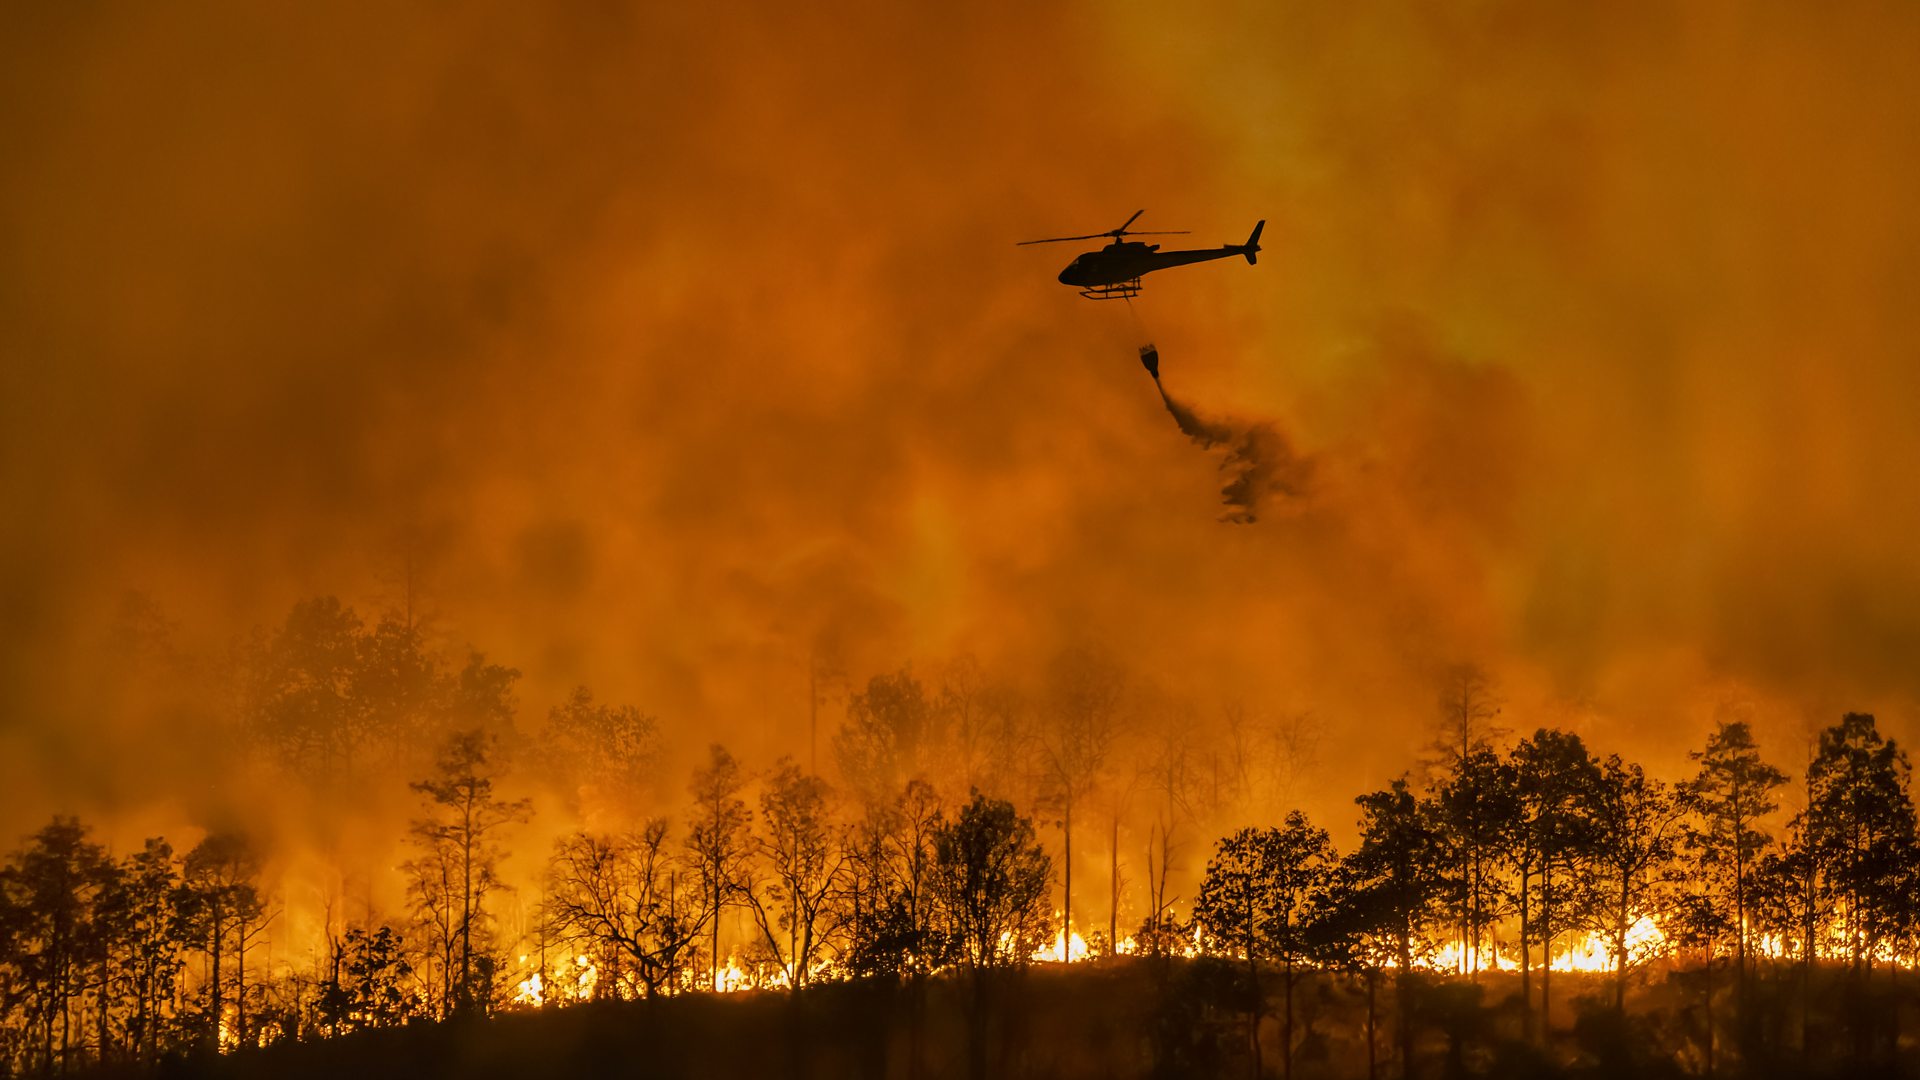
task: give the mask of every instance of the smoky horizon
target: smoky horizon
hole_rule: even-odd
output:
[[[532,933],[552,862],[583,836],[640,836],[657,819],[680,852],[697,820],[690,788],[725,748],[757,823],[766,792],[815,790],[839,829],[926,780],[948,825],[974,794],[1008,801],[1064,884],[1110,945],[1177,898],[1188,911],[1222,839],[1302,813],[1343,854],[1368,834],[1362,794],[1439,792],[1461,685],[1479,686],[1499,755],[1551,733],[1679,786],[1711,738],[1736,723],[1791,781],[1756,829],[1784,843],[1828,731],[1866,715],[1894,753],[1920,737],[1920,305],[1920,96],[1915,9],[1384,7],[1355,12],[1231,2],[1177,15],[1138,4],[928,8],[860,2],[836,16],[779,5],[272,9],[49,8],[19,13],[0,46],[0,772],[0,853],[70,815],[118,860],[163,835],[182,856],[209,838],[241,836],[277,915],[261,946],[290,971],[351,924],[370,928],[409,909],[424,791],[459,733],[479,731],[501,805],[528,804],[500,833],[501,933]],[[1092,303],[1056,280],[1135,209],[1170,255],[1200,256]],[[1097,716],[1104,736],[1066,852],[1062,724]]]

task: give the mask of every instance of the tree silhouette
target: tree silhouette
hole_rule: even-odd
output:
[[[29,1069],[44,1073],[57,1069],[63,1073],[78,1063],[86,1041],[83,1034],[76,1040],[74,1006],[84,991],[88,973],[101,951],[95,908],[111,865],[103,848],[87,839],[87,831],[75,817],[57,817],[35,835],[0,876],[0,888],[7,896],[11,964],[25,1023]]]
[[[656,719],[632,706],[615,706],[596,701],[587,687],[573,689],[567,700],[550,711],[541,739],[541,755],[547,771],[574,796],[590,821],[610,816],[618,827],[633,826],[635,803],[652,788],[661,752],[661,737]]]
[[[1461,951],[1459,967],[1476,979],[1482,966],[1482,946],[1498,917],[1505,912],[1508,894],[1497,871],[1500,852],[1520,816],[1518,777],[1512,765],[1500,759],[1493,751],[1481,745],[1451,763],[1435,795],[1435,809],[1451,854],[1447,902],[1458,928]]]
[[[710,984],[715,991],[721,990],[720,922],[725,908],[740,887],[751,852],[750,811],[738,795],[745,782],[737,762],[722,745],[711,745],[708,765],[696,772],[689,789],[694,805],[687,847],[700,883],[704,906],[698,921],[710,929]]]
[[[1819,894],[1830,911],[1836,912],[1852,970],[1864,975],[1872,962],[1872,943],[1895,936],[1898,929],[1891,917],[1902,908],[1903,875],[1914,846],[1915,814],[1908,792],[1909,764],[1894,741],[1882,738],[1871,714],[1849,713],[1837,724],[1821,732],[1818,751],[1807,772],[1810,802],[1805,814],[1806,842],[1816,870]]]
[[[928,782],[913,779],[891,805],[869,806],[860,819],[842,832],[846,865],[838,896],[833,898],[844,926],[845,942],[842,970],[855,978],[906,979],[909,1005],[908,1058],[910,1076],[920,1076],[924,1071],[926,980],[952,954],[934,887],[936,840],[945,824],[940,798]]]
[[[1249,995],[1247,1042],[1252,1075],[1259,1078],[1262,1070],[1259,1031],[1264,995],[1259,979],[1259,960],[1272,951],[1276,917],[1267,884],[1270,849],[1259,829],[1247,828],[1220,840],[1205,872],[1193,915],[1209,948],[1230,956],[1237,953],[1247,964]]]
[[[768,951],[783,970],[788,987],[796,993],[804,988],[840,926],[830,901],[838,894],[846,864],[830,823],[829,790],[820,778],[804,774],[790,758],[781,758],[768,780],[760,802],[765,832],[759,843],[759,854],[767,869],[764,879],[750,860],[740,892]]]
[[[123,1012],[126,1058],[149,1065],[158,1059],[164,1041],[169,1038],[172,1009],[183,965],[182,948],[187,926],[181,907],[181,880],[172,847],[162,838],[148,838],[142,850],[124,859],[112,886],[101,899],[115,946],[109,988]]]
[[[1240,953],[1247,963],[1252,998],[1248,1034],[1254,1076],[1261,1074],[1261,1049],[1258,1034],[1263,997],[1259,979],[1259,961],[1266,957],[1282,964],[1285,1004],[1283,1020],[1283,1076],[1292,1076],[1294,1001],[1298,965],[1307,959],[1306,915],[1312,897],[1324,891],[1334,856],[1327,832],[1312,825],[1300,811],[1292,811],[1280,828],[1244,829],[1222,840],[1203,877],[1194,917],[1209,942],[1226,951]]]
[[[681,911],[675,891],[676,871],[666,847],[668,823],[655,819],[636,832],[599,836],[576,832],[557,841],[547,871],[547,893],[542,905],[546,933],[556,940],[602,957],[607,973],[604,989],[596,982],[596,992],[618,994],[621,969],[630,967],[641,994],[650,999],[668,990],[701,926]]]
[[[1425,929],[1442,916],[1448,861],[1443,837],[1430,807],[1421,805],[1402,778],[1386,789],[1357,797],[1362,813],[1359,845],[1342,863],[1340,880],[1349,896],[1345,899],[1357,921],[1354,932],[1391,943],[1396,983],[1396,1029],[1403,1075],[1411,1072],[1414,1052],[1411,1004],[1416,976],[1413,969],[1417,946]]]
[[[332,596],[299,601],[279,629],[256,638],[250,651],[246,683],[247,715],[250,732],[289,770],[325,784],[351,772],[369,732],[365,703],[358,689],[364,627],[358,615]]]
[[[389,760],[396,764],[411,764],[415,750],[432,745],[422,740],[440,733],[449,681],[437,657],[428,652],[421,628],[401,615],[382,617],[370,631],[354,634],[353,666],[347,685],[350,700],[343,703],[362,728],[358,734],[370,745],[384,747]]]
[[[1011,803],[976,793],[952,820],[941,825],[935,832],[931,884],[955,946],[952,957],[966,969],[1022,967],[1048,937],[1049,921],[1047,907],[1053,864],[1036,840],[1032,820],[1018,814]]]
[[[372,931],[359,927],[350,927],[335,948],[332,966],[337,975],[323,994],[318,1008],[331,1033],[342,1034],[360,1030],[395,1026],[405,1021],[411,1013],[412,1000],[404,985],[412,974],[399,933],[384,925]]]
[[[969,1025],[970,1075],[981,1080],[987,1075],[986,1034],[990,977],[1001,970],[1023,968],[1046,937],[1053,864],[1036,839],[1032,821],[1018,814],[1010,802],[989,798],[975,791],[970,802],[935,832],[931,888],[941,908],[953,960],[967,973],[973,990]]]
[[[451,929],[447,944],[457,949],[454,969],[443,976],[443,986],[452,991],[448,1007],[454,1013],[489,1009],[492,997],[491,916],[486,907],[486,898],[505,887],[497,874],[504,852],[496,837],[507,826],[528,821],[532,811],[528,799],[508,801],[494,794],[496,771],[492,758],[493,739],[477,729],[454,734],[445,744],[433,776],[409,785],[424,798],[426,815],[412,823],[412,839],[424,856],[410,864],[415,904],[445,909],[433,924]]]
[[[251,938],[259,931],[267,909],[256,883],[260,869],[260,856],[247,836],[227,831],[209,834],[185,856],[183,870],[183,911],[200,949],[209,959],[208,1006],[203,1035],[211,1045],[220,1045],[225,1016],[227,975],[222,963],[229,955],[234,961],[233,972],[236,990],[231,999],[237,1018],[228,1033],[235,1042],[244,1046],[247,1037],[245,952]]]
[[[1367,1076],[1375,1080],[1378,1071],[1377,1000],[1381,974],[1396,962],[1399,943],[1390,891],[1370,888],[1359,877],[1351,859],[1345,859],[1331,866],[1311,900],[1305,926],[1309,955],[1322,967],[1359,976],[1364,990],[1365,1010],[1363,1032],[1367,1053]]]
[[[1724,880],[1726,888],[1718,890],[1722,902],[1731,901],[1736,973],[1736,996],[1744,1017],[1750,931],[1747,909],[1752,868],[1772,840],[1757,824],[1779,808],[1772,792],[1787,781],[1784,773],[1763,761],[1745,721],[1719,721],[1703,750],[1690,753],[1690,758],[1700,764],[1696,775],[1679,789],[1683,807],[1698,821],[1686,844],[1709,874],[1703,880]]]
[[[1087,649],[1072,649],[1057,655],[1049,671],[1048,714],[1039,740],[1044,770],[1043,779],[1046,803],[1060,810],[1063,842],[1062,874],[1063,898],[1060,959],[1070,959],[1072,933],[1073,822],[1075,807],[1094,790],[1107,763],[1119,727],[1119,711],[1125,676],[1119,664],[1105,654]]]
[[[1498,804],[1511,787],[1503,786],[1492,744],[1507,733],[1493,724],[1502,707],[1491,678],[1479,665],[1464,663],[1448,667],[1440,680],[1436,737],[1428,748],[1430,766],[1437,770],[1439,804],[1454,853],[1450,903],[1457,923],[1460,947],[1457,969],[1477,977],[1481,961],[1481,941],[1497,908],[1497,880],[1493,872],[1503,813],[1512,809]]]
[[[1817,949],[1816,929],[1822,920],[1822,902],[1816,886],[1816,864],[1805,838],[1804,815],[1798,815],[1789,824],[1785,841],[1762,854],[1750,870],[1747,910],[1752,932],[1775,939],[1783,956],[1792,958],[1799,985],[1800,1009],[1800,1043],[1803,1056],[1808,1051],[1808,1028],[1811,999],[1812,961]]]
[[[841,776],[866,805],[884,804],[895,797],[906,781],[920,776],[927,752],[935,740],[936,711],[921,683],[907,670],[873,676],[864,689],[849,696],[844,725],[833,737],[833,751]]]
[[[944,954],[932,885],[936,838],[944,823],[939,797],[928,783],[914,779],[891,805],[872,806],[844,835],[847,865],[838,899],[847,932],[846,959],[849,971],[857,975],[925,977]]]
[[[1528,944],[1538,942],[1542,947],[1540,1018],[1543,1032],[1551,1032],[1551,1000],[1552,946],[1556,937],[1577,924],[1580,882],[1595,840],[1594,827],[1601,778],[1597,766],[1578,735],[1543,728],[1517,746],[1511,756],[1516,778],[1520,812],[1514,822],[1519,834],[1515,849],[1530,853],[1531,874],[1523,861],[1520,882],[1523,997],[1527,995],[1530,975]]]
[[[1665,783],[1646,777],[1640,765],[1624,763],[1616,754],[1601,761],[1593,808],[1589,879],[1585,890],[1586,923],[1605,940],[1615,966],[1614,1007],[1623,1010],[1629,967],[1647,958],[1643,944],[1637,956],[1630,935],[1639,921],[1660,914],[1663,889],[1670,864],[1683,838],[1682,807]]]

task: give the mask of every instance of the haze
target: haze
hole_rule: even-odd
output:
[[[1297,796],[1338,827],[1351,796],[1407,769],[1429,737],[1439,672],[1472,661],[1496,675],[1510,727],[1561,724],[1658,767],[1698,744],[1711,716],[1739,708],[1782,755],[1849,708],[1910,739],[1920,678],[1920,434],[1918,102],[1911,6],[1366,7],[1062,5],[1044,11],[877,3],[829,16],[797,6],[61,7],[16,12],[0,66],[0,828],[17,837],[58,811],[86,814],[120,842],[253,812],[274,794],[227,780],[219,658],[303,597],[335,594],[370,618],[412,591],[439,647],[515,665],[527,725],[580,684],[659,716],[676,776],[716,737],[758,765],[807,746],[810,667],[829,655],[856,688],[873,674],[971,656],[992,669],[1032,674],[1064,648],[1095,647],[1124,659],[1134,681],[1210,719],[1233,707],[1320,723],[1319,765]],[[1084,302],[1053,280],[1076,247],[1014,248],[1015,240],[1110,228],[1142,206],[1150,228],[1192,228],[1196,245],[1236,242],[1267,218],[1260,265],[1223,262],[1156,275],[1135,307]],[[1134,356],[1155,340],[1167,386],[1199,411],[1281,432],[1311,478],[1246,525],[1221,522],[1219,459],[1181,436]],[[180,653],[202,659],[190,692],[157,691],[109,647],[131,594],[147,598]]]

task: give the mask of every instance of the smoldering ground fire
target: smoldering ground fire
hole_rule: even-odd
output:
[[[409,828],[432,772],[433,738],[393,760],[358,754],[347,789],[310,785],[249,738],[243,661],[304,601],[339,596],[374,637],[383,617],[415,631],[454,684],[515,669],[488,721],[532,740],[586,686],[654,720],[659,758],[635,807],[601,807],[513,753],[501,798],[534,800],[535,817],[509,832],[503,935],[528,926],[554,840],[615,830],[594,815],[660,813],[685,835],[685,782],[716,739],[764,774],[785,754],[849,798],[831,748],[853,698],[908,663],[926,688],[969,655],[1039,717],[1052,658],[1086,648],[1123,659],[1133,706],[1202,757],[1293,718],[1315,717],[1316,768],[1254,774],[1248,806],[1175,831],[1173,870],[1143,796],[1121,817],[1076,805],[1072,862],[1063,828],[1034,798],[1013,798],[1058,872],[1072,867],[1075,929],[1091,950],[1118,877],[1128,922],[1178,898],[1185,921],[1213,841],[1300,807],[1343,856],[1357,850],[1352,796],[1382,790],[1421,758],[1437,682],[1461,658],[1483,663],[1504,696],[1502,752],[1542,728],[1677,783],[1720,719],[1743,718],[1768,760],[1794,776],[1766,830],[1778,844],[1810,798],[1801,789],[1820,734],[1850,711],[1904,746],[1914,730],[1914,13],[1894,6],[1658,12],[1483,6],[1149,10],[1068,4],[1041,12],[875,5],[838,19],[794,6],[716,10],[38,10],[0,41],[0,826],[17,853],[56,813],[74,813],[120,864],[163,834],[183,856],[208,835],[246,832],[278,912],[254,973],[305,971],[351,925],[357,957],[404,908]],[[1284,433],[1309,495],[1247,528],[1222,528],[1218,450],[1182,445],[1125,352],[1049,281],[1038,289],[1005,241],[1107,217],[1114,202],[1179,212],[1179,225],[1236,237],[1249,206],[1270,217],[1259,268],[1230,288],[1178,277],[1152,295],[1155,332],[1180,343],[1164,373],[1196,422],[1225,416]],[[1689,1051],[1727,1063],[1736,982],[1723,952],[1712,1025],[1668,1002]],[[1751,933],[1743,972],[1792,971]],[[1064,872],[1040,914],[1065,917]],[[942,785],[948,815],[967,803],[965,784]]]

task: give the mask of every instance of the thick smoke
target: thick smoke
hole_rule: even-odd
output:
[[[1181,431],[1202,448],[1225,447],[1220,469],[1227,478],[1221,492],[1226,511],[1221,520],[1241,524],[1252,524],[1273,499],[1296,499],[1305,496],[1311,475],[1311,461],[1296,455],[1289,441],[1272,422],[1206,419],[1170,395],[1156,372],[1153,380],[1169,413],[1174,417]]]
[[[279,792],[237,788],[217,657],[305,596],[339,594],[367,617],[391,609],[407,580],[438,646],[521,669],[522,724],[532,727],[577,684],[659,716],[676,778],[712,737],[761,759],[805,750],[816,653],[831,652],[848,678],[970,653],[996,672],[1092,637],[1176,698],[1324,717],[1329,820],[1349,815],[1344,795],[1384,781],[1425,741],[1433,671],[1475,657],[1500,674],[1514,727],[1580,717],[1596,743],[1647,757],[1683,752],[1727,700],[1756,699],[1778,746],[1792,724],[1852,707],[1907,735],[1920,680],[1920,7],[1305,5],[38,5],[0,36],[0,833],[18,836],[55,809],[141,817],[120,834],[267,815]],[[1181,342],[1180,402],[1284,421],[1263,430],[1192,415],[1236,511],[1289,514],[1288,528],[1220,529],[1209,454],[1168,453],[1165,418],[1112,353],[1082,364],[1095,314],[1013,241],[1116,220],[1145,205],[1168,223],[1228,239],[1270,218],[1258,266],[1156,275],[1152,311]],[[210,660],[140,676],[100,643],[131,590],[172,623],[178,655]]]

